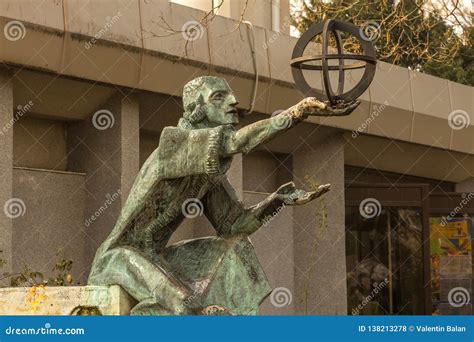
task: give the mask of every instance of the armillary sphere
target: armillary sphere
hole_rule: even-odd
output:
[[[302,94],[306,97],[314,97],[324,101],[328,100],[333,106],[341,101],[346,102],[355,100],[368,88],[374,77],[376,68],[376,52],[370,40],[364,39],[360,28],[354,24],[344,21],[331,19],[324,22],[313,24],[298,40],[292,54],[291,64],[292,68],[292,74],[297,87]],[[356,37],[362,49],[363,54],[348,54],[343,52],[340,32],[348,33]],[[325,94],[319,90],[313,89],[308,83],[304,77],[303,70],[321,70]],[[345,70],[365,69],[361,79],[352,89],[344,92]],[[304,52],[309,43],[319,34],[322,34],[322,55],[303,56]],[[336,92],[333,91],[330,81],[329,71],[338,71],[338,86]],[[331,33],[335,39],[337,53],[328,53],[328,45]],[[329,65],[328,61],[336,59],[340,62],[336,65]],[[361,62],[347,64],[343,63],[346,60],[356,60]],[[307,62],[321,61],[319,65]]]

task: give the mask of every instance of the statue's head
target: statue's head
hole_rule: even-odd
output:
[[[236,106],[238,103],[237,99],[225,79],[219,77],[209,76],[203,76],[194,79],[185,85],[183,91],[183,100],[184,112],[183,117],[192,127],[196,128],[215,127],[223,125],[238,124],[238,112]]]

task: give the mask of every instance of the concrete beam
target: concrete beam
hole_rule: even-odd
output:
[[[453,182],[461,182],[466,179],[471,177],[474,169],[474,155],[468,155],[454,151],[443,149],[430,147],[419,144],[415,144],[383,138],[375,136],[363,135],[355,136],[349,133],[345,133],[344,136],[346,142],[345,149],[345,164],[365,168],[369,168],[398,173]]]
[[[473,176],[472,174],[473,178],[467,179],[463,181],[456,184],[455,189],[456,192],[461,192],[465,193],[474,192],[474,174]]]

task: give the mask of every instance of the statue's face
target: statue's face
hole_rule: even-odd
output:
[[[219,81],[214,83],[211,87],[205,89],[202,94],[206,103],[207,111],[207,121],[213,126],[217,126],[231,124],[238,124],[238,115],[237,106],[238,102],[236,97],[225,80],[219,78]]]

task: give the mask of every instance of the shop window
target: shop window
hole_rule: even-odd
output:
[[[347,269],[348,315],[402,315],[418,314],[449,315],[472,314],[472,236],[474,209],[474,193],[463,194],[448,192],[432,193],[429,184],[403,184],[395,186],[391,184],[355,184],[351,183],[346,186],[346,253]]]
[[[461,194],[457,193],[437,193],[430,196],[430,217],[429,221],[430,237],[430,249],[431,291],[432,305],[432,315],[469,315],[473,313],[472,302],[472,281],[473,277],[472,266],[472,245],[474,202],[474,193]]]

